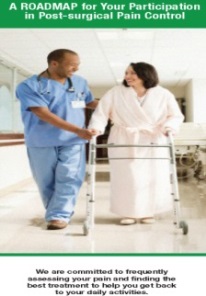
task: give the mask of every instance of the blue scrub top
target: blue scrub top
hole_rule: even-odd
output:
[[[54,80],[42,77],[38,80],[38,76],[34,75],[21,83],[17,86],[16,95],[21,103],[21,112],[25,130],[25,135],[26,145],[29,147],[36,147],[67,146],[75,144],[81,144],[85,143],[85,140],[80,138],[75,134],[56,127],[43,121],[28,109],[31,107],[48,107],[51,112],[72,124],[79,126],[80,128],[84,128],[85,124],[85,112],[84,108],[73,108],[72,101],[79,100],[83,100],[87,104],[93,101],[93,97],[88,87],[86,80],[79,76],[73,75],[71,79],[75,90],[74,92],[68,92],[69,84],[67,80],[64,85]]]

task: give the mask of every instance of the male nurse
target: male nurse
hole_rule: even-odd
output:
[[[93,97],[84,78],[73,74],[78,70],[80,62],[79,56],[76,52],[66,49],[58,49],[50,52],[47,58],[48,68],[39,75],[34,75],[21,83],[17,87],[16,94],[21,103],[21,110],[25,131],[25,139],[27,147],[29,161],[33,176],[37,184],[46,211],[45,218],[48,230],[55,230],[65,228],[73,215],[78,193],[84,179],[85,173],[85,143],[95,134],[94,130],[85,129],[85,107],[93,109],[97,106],[97,101]]]

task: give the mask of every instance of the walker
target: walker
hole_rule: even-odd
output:
[[[170,172],[171,194],[173,196],[174,214],[174,224],[176,229],[182,229],[183,236],[188,233],[188,225],[185,221],[181,220],[180,200],[179,198],[178,181],[177,176],[175,154],[173,135],[170,132],[168,135],[168,141],[167,145],[163,145],[151,144],[150,146],[146,145],[125,145],[103,144],[96,144],[96,137],[94,137],[90,140],[89,147],[89,155],[87,175],[86,174],[87,182],[87,202],[86,219],[84,223],[83,228],[84,235],[89,235],[94,227],[95,206],[95,182],[96,160],[97,160],[96,155],[96,149],[103,148],[107,148],[130,147],[161,147],[169,149],[169,158],[152,158],[155,159],[164,159],[170,161]],[[125,158],[101,158],[101,160],[116,159],[116,160]],[[140,159],[139,157],[134,159]],[[149,157],[144,159],[150,159]]]

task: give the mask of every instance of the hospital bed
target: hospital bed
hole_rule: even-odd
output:
[[[206,146],[206,123],[200,123],[186,122],[181,125],[178,135],[177,133],[177,136],[175,136],[174,141],[175,145],[180,146],[184,145],[189,146],[199,145],[200,146]]]
[[[188,123],[183,123],[178,134],[174,139],[177,170],[178,175],[179,179],[183,179],[188,177],[193,176],[200,180],[205,179],[205,173],[206,159],[205,155],[206,151],[206,123],[196,123],[186,122]]]

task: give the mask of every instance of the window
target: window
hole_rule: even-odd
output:
[[[16,85],[26,78],[26,75],[19,72],[19,70],[10,67],[4,64],[0,64],[0,120],[0,133],[23,133],[23,125],[21,119],[20,110],[20,106],[19,101],[15,97],[15,91]]]

